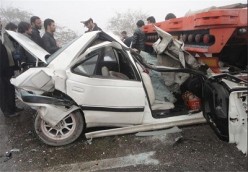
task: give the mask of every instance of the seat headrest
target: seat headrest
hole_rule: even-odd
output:
[[[109,69],[105,66],[104,65],[101,69],[102,76],[109,76]]]

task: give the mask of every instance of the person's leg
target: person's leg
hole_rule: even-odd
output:
[[[11,117],[19,115],[19,114],[15,112],[19,111],[17,112],[21,111],[17,108],[16,109],[15,94],[15,88],[10,82],[11,77],[14,75],[14,70],[11,68],[9,68],[8,73],[7,71],[6,77],[1,78],[3,79],[4,94],[3,92],[3,94],[5,107],[6,108],[2,109],[5,116],[7,117]]]
[[[15,106],[16,108],[15,101],[15,90],[14,86],[10,83],[10,78],[5,77],[3,80],[4,80],[4,94],[5,108],[3,109],[3,113],[7,115],[8,114],[14,114],[15,112]]]
[[[3,112],[4,112],[6,108],[5,95],[5,87],[3,78],[1,75],[0,80],[0,107],[2,111]]]

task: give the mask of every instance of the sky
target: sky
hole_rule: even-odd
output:
[[[125,13],[129,10],[142,11],[142,12],[155,17],[157,22],[163,21],[167,13],[174,13],[178,17],[183,17],[189,10],[193,11],[202,9],[207,8],[213,6],[221,6],[228,5],[236,3],[243,3],[247,4],[247,0],[0,0],[0,8],[6,8],[10,7],[17,8],[30,12],[35,15],[40,17],[43,21],[47,18],[52,18],[55,22],[61,26],[65,26],[73,30],[78,34],[82,34],[86,29],[80,21],[83,21],[92,18],[98,25],[100,27],[105,30],[107,27],[109,21],[115,14],[117,12]]]

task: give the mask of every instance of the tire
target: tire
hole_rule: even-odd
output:
[[[84,117],[79,110],[72,112],[62,120],[54,127],[53,128],[43,120],[41,118],[39,114],[37,112],[35,119],[34,126],[35,132],[39,139],[45,143],[45,144],[53,146],[63,146],[71,143],[75,141],[82,133],[85,127]]]

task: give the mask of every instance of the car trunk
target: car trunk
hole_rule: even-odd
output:
[[[53,77],[52,79],[53,74],[49,68],[30,68],[25,72],[20,75],[16,78],[12,78],[11,81],[12,84],[17,88],[23,89],[29,91],[31,91],[37,94],[43,94],[41,93],[52,91],[54,88],[54,82]]]

